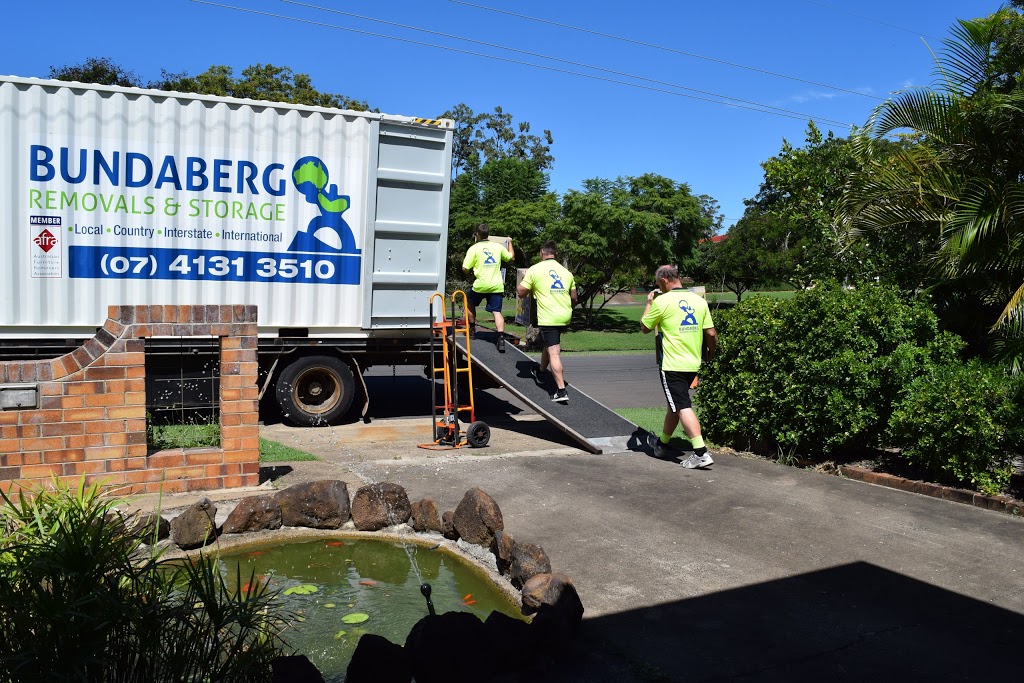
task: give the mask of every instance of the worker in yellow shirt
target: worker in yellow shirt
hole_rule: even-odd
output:
[[[489,229],[488,224],[482,223],[476,227],[476,242],[468,249],[462,265],[463,270],[467,275],[472,274],[475,278],[468,296],[467,320],[469,324],[471,337],[475,335],[476,308],[482,301],[486,301],[485,310],[493,314],[497,333],[496,346],[499,352],[505,353],[504,319],[501,311],[504,287],[501,269],[501,264],[514,258],[514,250],[510,239],[508,251],[500,243],[488,241]]]
[[[667,459],[673,456],[668,447],[672,433],[681,422],[695,454],[681,461],[682,466],[689,469],[709,467],[713,462],[702,439],[701,425],[692,408],[689,392],[703,360],[712,360],[717,342],[717,333],[705,298],[683,289],[677,267],[666,265],[658,268],[655,275],[657,289],[648,294],[646,307],[641,320],[641,329],[645,334],[658,329],[658,353],[661,381],[668,405],[661,435],[654,447],[656,457]]]
[[[551,401],[567,404],[569,400],[560,355],[560,336],[567,328],[571,320],[573,308],[578,302],[574,276],[557,261],[557,244],[553,241],[547,241],[540,248],[541,261],[528,269],[517,288],[520,298],[532,294],[536,303],[538,324],[543,350],[539,366],[534,367],[532,372],[538,384],[544,384],[549,368],[555,383],[555,390],[551,395]]]

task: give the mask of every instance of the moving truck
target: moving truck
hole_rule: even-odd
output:
[[[444,290],[453,123],[448,121],[143,89],[0,76],[0,190],[3,194],[0,259],[0,359],[52,358],[75,348],[105,323],[108,305],[252,304],[258,306],[260,387],[293,423],[324,425],[342,416],[365,390],[361,372],[374,364],[429,363],[429,294]],[[155,375],[188,379],[202,374],[216,354],[216,339],[147,339],[147,365]]]

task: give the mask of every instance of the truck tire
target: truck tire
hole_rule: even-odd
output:
[[[354,376],[348,365],[338,357],[322,355],[299,357],[282,370],[275,384],[275,391],[278,404],[285,420],[299,426],[326,426],[349,411],[354,398],[355,388]]]

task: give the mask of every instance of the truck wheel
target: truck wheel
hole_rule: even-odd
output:
[[[282,370],[275,384],[275,390],[278,404],[285,419],[299,426],[325,426],[344,415],[352,405],[355,392],[354,376],[348,365],[336,356],[301,356]]]
[[[473,448],[478,448],[486,446],[489,441],[490,435],[490,428],[485,422],[477,421],[470,424],[466,431],[466,436],[467,444]]]

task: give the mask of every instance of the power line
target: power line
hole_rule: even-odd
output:
[[[827,123],[852,128],[855,124],[801,114],[790,114],[765,108],[769,105],[747,106],[743,104],[708,98],[689,94],[576,71],[477,52],[357,29],[258,10],[212,2],[208,0],[191,0],[195,3],[284,20],[354,33],[479,57],[600,81],[712,103],[742,109],[798,120],[810,118]]]
[[[928,35],[921,32],[885,22],[874,18],[854,13],[844,9],[812,0],[802,0],[806,3],[840,13],[846,14],[860,19],[912,34],[922,37],[931,38],[935,40],[942,40],[939,38]]]
[[[719,59],[647,42],[576,26],[473,3],[462,0],[448,0],[453,3],[550,25],[637,45],[707,61],[789,80],[881,101],[882,98],[862,92],[831,85],[750,66]]]
[[[628,73],[520,49],[410,25],[390,21],[293,0],[280,0],[285,3],[342,15],[363,20],[434,35],[539,58],[592,70],[679,89],[732,101],[807,118],[818,118],[802,112],[739,98]],[[840,123],[832,120],[828,123]]]

